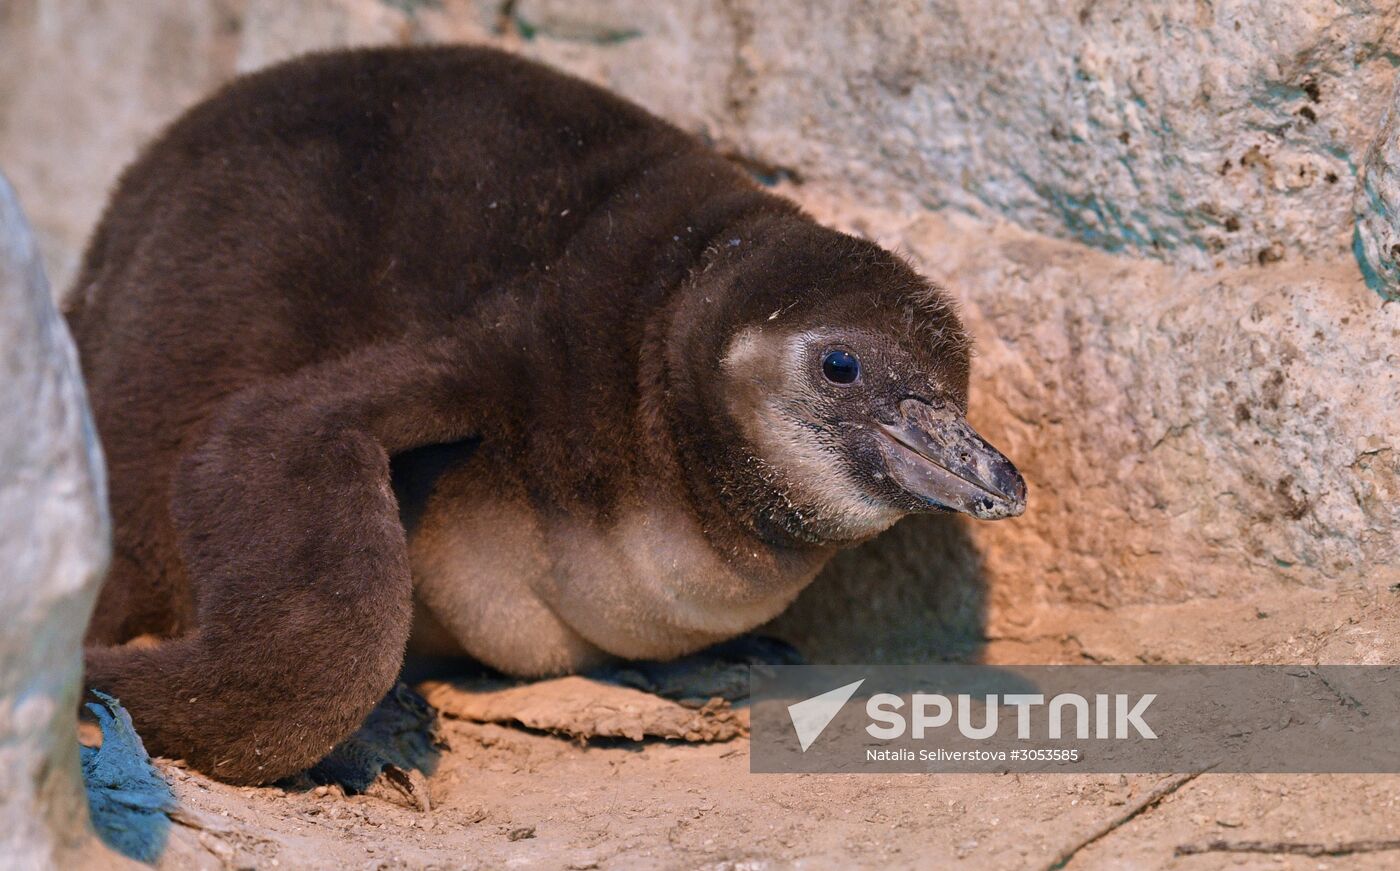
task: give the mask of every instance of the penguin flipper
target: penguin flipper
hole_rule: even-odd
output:
[[[180,757],[213,777],[236,783],[267,783],[308,768],[356,730],[397,679],[411,623],[411,579],[405,539],[390,481],[390,456],[428,443],[464,438],[479,432],[480,417],[471,400],[482,382],[477,349],[446,339],[375,346],[250,387],[231,396],[213,418],[203,442],[186,454],[174,477],[171,513],[197,607],[194,631],[154,646],[90,648],[86,651],[86,682],[123,702],[152,753]],[[458,361],[475,361],[469,374]]]

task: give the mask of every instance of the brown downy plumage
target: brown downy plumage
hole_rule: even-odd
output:
[[[128,706],[148,746],[231,782],[261,783],[306,768],[352,731],[395,679],[410,638],[421,649],[463,651],[515,675],[559,674],[613,657],[672,657],[752,628],[781,611],[837,548],[868,538],[910,511],[955,509],[990,518],[1020,513],[1025,489],[1013,467],[965,425],[969,343],[947,299],[896,257],[867,242],[821,227],[688,135],[601,89],[492,50],[450,47],[312,55],[236,81],[176,121],[124,175],[88,249],[70,312],[110,469],[117,553],[88,636],[87,679]]]

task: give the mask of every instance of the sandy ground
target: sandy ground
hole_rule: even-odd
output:
[[[495,726],[454,723],[447,729],[453,752],[433,783],[434,809],[415,813],[375,798],[231,789],[169,767],[181,799],[212,821],[209,831],[195,832],[201,868],[691,868],[884,867],[1049,868],[1109,826],[1136,811],[1169,776],[964,775],[750,776],[745,743],[698,746],[652,745],[630,748],[586,749],[557,739]],[[1222,853],[1174,857],[1177,847],[1224,839],[1306,844],[1398,837],[1400,777],[1203,775],[1080,849],[1069,861],[1074,868],[1267,866],[1284,868],[1397,867],[1400,854],[1390,852],[1344,858]]]
[[[1400,868],[1400,775],[750,775],[747,738],[712,744],[612,741],[588,744],[528,729],[447,719],[440,730],[448,747],[428,784],[431,806],[426,812],[370,796],[345,796],[336,787],[301,790],[224,787],[169,761],[159,762],[184,806],[162,864],[166,867],[424,869],[490,868],[711,869],[824,868]],[[1028,638],[991,638],[976,658],[991,662],[1393,662],[1400,637],[1400,591],[1338,595],[1300,590],[1290,597],[1061,615],[1065,629]]]

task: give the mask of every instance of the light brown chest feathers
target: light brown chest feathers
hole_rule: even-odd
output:
[[[544,522],[524,498],[471,501],[466,476],[456,476],[436,494],[409,544],[420,617],[410,648],[418,652],[458,652],[444,648],[448,637],[464,652],[506,673],[532,676],[584,670],[611,657],[666,660],[748,631],[777,615],[814,576],[824,559],[815,559],[781,573],[746,571],[751,562],[716,550],[692,516],[658,499],[633,507],[607,527],[568,521]]]

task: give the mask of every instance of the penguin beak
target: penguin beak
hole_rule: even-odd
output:
[[[980,519],[991,520],[1018,516],[1025,510],[1027,485],[1011,461],[985,441],[955,409],[906,398],[899,406],[899,419],[893,423],[879,423],[884,437],[880,445],[889,474],[901,487],[935,507],[958,511]]]

